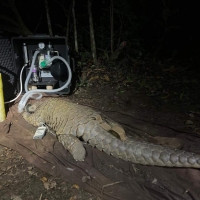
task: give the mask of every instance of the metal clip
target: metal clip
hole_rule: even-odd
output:
[[[44,136],[46,132],[46,128],[47,130],[46,126],[39,126],[36,131],[33,137],[33,139],[42,139]]]

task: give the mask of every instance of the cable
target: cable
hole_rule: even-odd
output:
[[[28,89],[28,83],[31,77],[32,72],[35,64],[35,59],[36,61],[37,55],[41,52],[39,50],[35,51],[35,52],[33,56],[30,69],[25,81],[24,86],[25,92],[26,92],[30,91]]]
[[[32,90],[28,91],[28,81],[30,77],[30,72],[31,72],[33,67],[34,67],[35,60],[38,53],[38,51],[35,51],[32,62],[30,70],[25,82],[25,84],[24,86],[26,91],[27,91],[23,96],[20,101],[18,105],[18,111],[19,113],[23,112],[25,105],[29,98],[39,99],[42,98],[42,92],[47,93],[53,93],[58,92],[68,87],[71,81],[72,75],[71,69],[68,63],[63,57],[59,56],[55,56],[51,58],[51,59],[47,61],[47,64],[52,62],[53,60],[58,59],[64,62],[68,70],[68,79],[66,83],[61,87],[56,89],[50,90],[40,89]],[[33,96],[35,95],[39,95],[37,97]]]
[[[20,74],[20,91],[18,95],[13,99],[9,101],[5,102],[5,104],[13,102],[17,99],[18,99],[22,92],[22,73],[24,69],[27,65],[29,63],[26,63],[22,68]]]

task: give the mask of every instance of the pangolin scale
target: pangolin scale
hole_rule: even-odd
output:
[[[76,161],[83,161],[86,155],[86,152],[82,142],[81,143],[80,138],[91,145],[106,153],[107,154],[123,160],[144,165],[151,165],[171,167],[183,167],[200,168],[200,155],[194,153],[176,149],[169,148],[145,142],[136,141],[125,135],[124,129],[119,124],[104,116],[100,113],[86,106],[79,105],[59,98],[51,98],[44,101],[38,101],[34,104],[29,106],[23,113],[24,119],[29,123],[35,126],[39,126],[42,122],[55,131],[58,139],[63,145],[73,156]]]

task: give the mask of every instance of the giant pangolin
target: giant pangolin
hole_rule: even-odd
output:
[[[180,150],[165,147],[145,142],[136,141],[125,135],[124,129],[117,123],[88,107],[80,105],[64,100],[57,98],[51,98],[44,101],[37,101],[35,104],[27,106],[27,109],[23,112],[23,116],[26,121],[34,126],[38,126],[42,123],[44,123],[56,133],[58,139],[63,145],[73,156],[75,160],[80,161],[84,160],[86,153],[85,149],[81,140],[86,142],[104,152],[117,158],[135,163],[146,165],[152,165],[172,167],[185,167],[200,168],[200,155]]]

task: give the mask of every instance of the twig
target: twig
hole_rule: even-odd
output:
[[[42,200],[42,192],[39,199],[40,200]]]
[[[115,182],[108,184],[102,186],[101,194],[103,194],[103,191],[105,187],[114,186],[112,185],[118,184],[124,182],[122,181],[117,181],[119,182]]]
[[[42,12],[38,23],[37,24],[35,28],[34,33],[35,34],[42,21],[43,16],[43,12]]]

